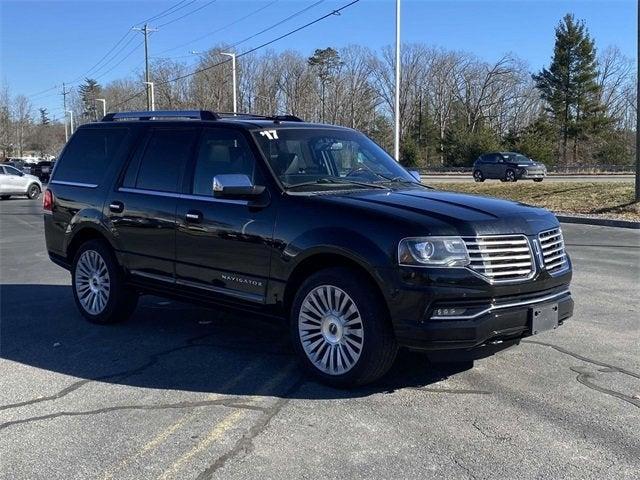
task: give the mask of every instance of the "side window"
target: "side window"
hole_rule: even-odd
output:
[[[5,173],[5,168],[1,166],[0,167],[0,175],[4,175]]]
[[[21,172],[13,167],[8,166],[6,167],[5,168],[6,174],[16,176],[21,176]]]
[[[78,130],[67,147],[56,168],[54,180],[94,184],[99,184],[110,164],[116,156],[128,131],[126,128],[94,128]]]
[[[191,193],[195,195],[213,196],[213,179],[216,175],[225,174],[245,174],[254,182],[255,164],[255,158],[246,140],[239,131],[219,128],[221,129],[204,129],[195,162],[191,187]]]
[[[128,167],[125,177],[124,185],[141,189],[168,192],[179,192],[179,180],[186,161],[190,155],[197,136],[197,129],[180,129],[178,130],[154,130],[148,139],[144,152],[138,162],[135,157]]]

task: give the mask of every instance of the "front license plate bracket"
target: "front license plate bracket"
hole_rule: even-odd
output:
[[[556,329],[559,323],[558,306],[557,302],[552,304],[538,305],[530,308],[531,330],[532,336],[546,331]]]

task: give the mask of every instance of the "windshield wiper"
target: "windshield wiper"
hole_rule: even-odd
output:
[[[353,185],[368,188],[384,189],[387,188],[379,184],[368,183],[344,179],[323,178],[313,181],[305,182],[288,186],[285,188],[289,189],[307,186],[315,186],[324,184],[341,185]]]

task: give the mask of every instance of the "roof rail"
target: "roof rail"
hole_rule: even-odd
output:
[[[249,113],[218,112],[215,113],[219,116],[226,118],[240,117],[245,119],[249,118],[267,120],[272,120],[276,122],[284,121],[299,122],[304,122],[304,120],[296,116],[292,115],[264,115]]]
[[[125,112],[109,113],[102,118],[102,122],[106,122],[120,120],[150,120],[156,118],[178,118],[202,120],[216,120],[220,118],[218,115],[213,112],[206,110],[182,110],[180,111],[137,111]]]

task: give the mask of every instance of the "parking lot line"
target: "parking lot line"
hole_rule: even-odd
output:
[[[175,476],[183,466],[185,464],[193,457],[204,450],[232,427],[247,414],[247,410],[236,410],[228,415],[211,430],[202,441],[175,461],[159,478],[159,480],[166,480]]]
[[[113,479],[115,474],[123,469],[139,458],[163,444],[170,436],[196,415],[201,410],[195,409],[184,414],[182,417],[159,433],[137,451],[125,457],[119,462],[110,468],[101,478],[103,480],[109,480]],[[258,366],[259,362],[257,360],[244,367],[237,376],[220,386],[220,392],[228,391],[236,385],[243,381],[250,371]],[[215,393],[207,396],[207,400],[215,400],[223,395]]]

